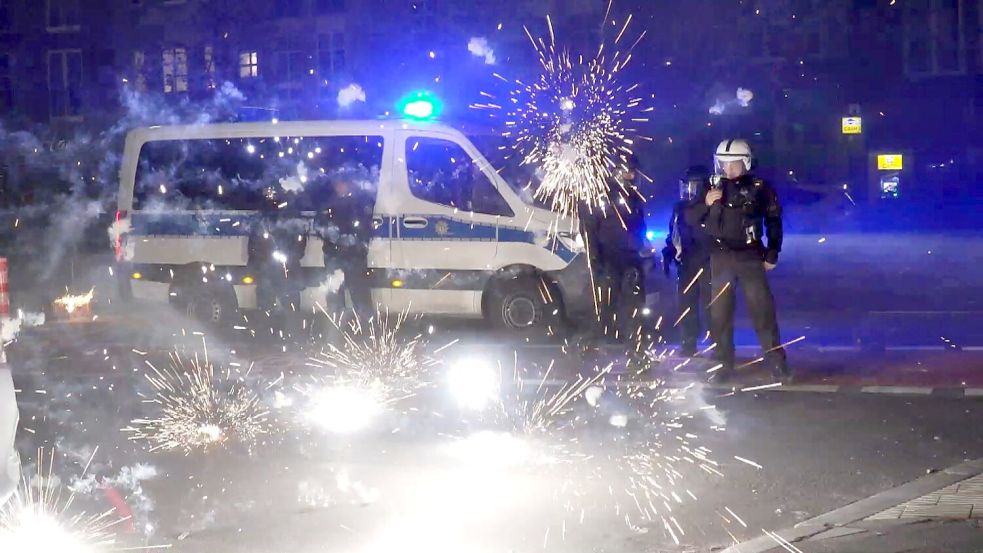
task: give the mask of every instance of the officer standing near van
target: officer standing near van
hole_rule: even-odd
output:
[[[705,166],[693,166],[688,169],[680,182],[680,199],[674,206],[663,255],[668,275],[668,264],[677,264],[677,292],[681,331],[681,353],[685,356],[695,356],[702,327],[710,322],[708,307],[711,297],[711,270],[710,263],[711,239],[704,228],[704,219],[709,208],[705,205],[705,198],[710,188],[710,175]]]
[[[639,166],[637,158],[630,156],[626,165],[617,175],[619,182],[612,189],[606,202],[600,207],[595,206],[589,211],[585,208],[581,209],[582,230],[585,235],[592,268],[597,278],[596,284],[602,289],[597,299],[605,334],[623,340],[639,330],[637,322],[645,297],[641,253],[645,225],[644,220],[644,203],[637,186]]]
[[[742,287],[750,316],[766,360],[776,377],[785,379],[790,376],[785,353],[781,345],[774,301],[766,273],[776,267],[783,240],[782,211],[775,189],[764,180],[751,175],[752,153],[747,141],[731,138],[720,143],[714,157],[716,174],[712,180],[712,187],[705,197],[706,211],[702,221],[713,240],[711,255],[712,289],[711,308],[711,333],[716,343],[715,356],[722,365],[718,379],[724,381],[733,375],[735,351],[733,338],[736,288]]]
[[[346,290],[351,298],[354,310],[361,316],[370,316],[374,310],[371,295],[371,286],[368,267],[368,247],[371,237],[374,196],[361,190],[356,183],[343,176],[338,176],[333,183],[333,194],[324,210],[319,213],[317,222],[323,245],[324,264],[327,277],[340,270],[344,278],[341,287],[334,295],[333,301],[327,302],[335,309],[343,309],[345,305],[344,299]]]
[[[248,267],[257,277],[257,303],[259,308],[265,311],[277,310],[281,319],[290,318],[290,313],[297,313],[300,308],[300,291],[305,287],[301,267],[301,260],[305,253],[308,236],[307,223],[279,187],[271,187],[264,191],[264,200],[259,211],[259,218],[253,226],[248,241]]]

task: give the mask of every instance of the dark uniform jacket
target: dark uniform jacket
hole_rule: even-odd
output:
[[[316,223],[323,242],[323,254],[328,255],[366,255],[372,232],[373,200],[370,195],[357,192],[340,197],[335,195],[324,210],[318,214]]]
[[[689,211],[689,219],[697,223],[701,222],[717,247],[729,251],[741,251],[756,250],[761,252],[764,260],[770,263],[776,263],[781,250],[783,238],[782,219],[782,210],[775,190],[768,182],[750,175],[746,175],[735,180],[721,179],[719,186],[723,189],[722,201],[708,207],[703,202]]]

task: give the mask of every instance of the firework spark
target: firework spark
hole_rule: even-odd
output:
[[[37,551],[43,553],[98,553],[127,550],[157,550],[169,547],[165,545],[130,548],[118,543],[117,526],[128,520],[118,515],[114,509],[92,514],[72,508],[75,498],[74,492],[63,498],[57,477],[53,476],[54,450],[50,453],[46,462],[43,450],[38,450],[37,472],[33,475],[24,475],[21,485],[10,500],[0,507],[0,551]]]
[[[428,385],[430,370],[438,361],[425,353],[427,344],[422,335],[406,336],[402,329],[408,315],[403,311],[392,317],[388,312],[378,312],[364,321],[356,314],[347,321],[340,315],[329,315],[329,321],[342,336],[340,347],[330,344],[311,360],[311,366],[330,370],[331,374],[327,376],[318,375],[313,382],[299,390],[311,400],[304,418],[334,433],[352,433],[366,428],[375,417],[391,406],[416,395],[418,390]]]
[[[170,367],[159,369],[148,361],[151,371],[144,375],[154,388],[156,394],[144,402],[160,405],[156,417],[135,419],[123,430],[131,434],[130,439],[147,441],[150,451],[165,450],[183,450],[186,454],[196,450],[206,451],[214,447],[238,443],[250,447],[266,432],[267,412],[263,407],[257,394],[244,385],[241,377],[234,374],[231,366],[219,371],[206,358],[200,360],[197,353],[187,363],[178,352],[170,353]]]
[[[530,84],[516,79],[503,108],[491,93],[482,94],[493,101],[472,106],[478,109],[503,110],[505,117],[504,135],[523,164],[535,167],[541,171],[541,181],[534,194],[536,198],[547,202],[555,212],[568,217],[576,216],[581,205],[593,212],[612,202],[612,192],[619,196],[637,194],[615,176],[627,170],[636,141],[651,139],[642,134],[638,126],[647,122],[651,108],[644,107],[638,84],[623,82],[623,75],[632,58],[632,50],[644,36],[644,31],[628,49],[619,50],[631,20],[630,16],[612,43],[602,43],[593,56],[575,55],[557,44],[551,18],[547,16],[549,39],[537,38],[526,28],[526,33],[539,59],[540,73]]]

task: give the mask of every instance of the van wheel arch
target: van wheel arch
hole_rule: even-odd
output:
[[[536,333],[550,328],[555,333],[565,316],[560,289],[554,281],[542,271],[530,265],[512,265],[501,268],[490,278],[483,291],[481,303],[483,317],[492,324],[500,328],[521,334]]]

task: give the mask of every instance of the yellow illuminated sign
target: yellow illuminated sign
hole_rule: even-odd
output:
[[[862,134],[862,117],[842,117],[842,133],[848,135]]]
[[[892,170],[899,171],[903,169],[903,156],[900,154],[881,154],[877,156],[877,166],[878,170]]]

